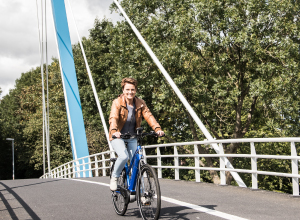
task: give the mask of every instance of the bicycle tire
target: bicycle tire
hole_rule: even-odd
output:
[[[142,166],[138,181],[137,188],[137,201],[141,215],[144,220],[156,220],[159,218],[161,206],[161,195],[159,182],[155,171],[150,165],[146,164]]]
[[[128,205],[128,203],[126,203],[125,198],[119,191],[113,191],[112,194],[112,200],[115,212],[119,215],[122,216],[126,213]],[[117,183],[120,186],[124,187],[125,189],[127,188],[127,184],[126,175],[125,169],[123,169]]]

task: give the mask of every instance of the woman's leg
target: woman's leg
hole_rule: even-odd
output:
[[[131,160],[137,148],[137,139],[135,138],[131,139],[127,139],[124,141],[128,143],[127,148],[128,153],[129,155],[129,159],[131,163]]]
[[[112,175],[112,177],[119,177],[121,173],[121,172],[125,166],[125,164],[128,160],[129,157],[128,154],[125,144],[124,140],[119,138],[111,141],[112,146],[116,153],[117,153],[118,157],[115,163],[114,168]]]

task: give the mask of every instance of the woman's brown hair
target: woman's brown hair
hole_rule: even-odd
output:
[[[124,87],[126,83],[128,83],[134,85],[136,90],[137,90],[137,87],[138,83],[136,79],[132,78],[123,78],[121,84],[122,90],[124,90]]]

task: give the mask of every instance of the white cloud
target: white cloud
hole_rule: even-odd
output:
[[[27,1],[21,0],[0,0],[0,28],[1,32],[0,39],[0,87],[2,90],[2,96],[6,95],[14,86],[15,80],[21,76],[21,73],[29,71],[32,68],[39,66],[40,60],[39,44],[38,25],[37,17],[36,0]],[[101,19],[105,17],[111,19],[113,22],[121,19],[116,13],[111,14],[109,8],[113,1],[114,0],[70,0],[77,26],[81,37],[85,36],[87,37],[89,33],[89,29],[93,28],[94,21],[97,17]],[[53,28],[52,17],[50,6],[50,1],[47,1],[47,8],[48,44],[48,52],[49,62],[51,62],[51,56],[57,57],[57,52]],[[65,0],[68,16],[71,39],[73,44],[78,41],[74,26],[70,16],[70,9],[67,0]],[[37,4],[41,4],[39,0]]]

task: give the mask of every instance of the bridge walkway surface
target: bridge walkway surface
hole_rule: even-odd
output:
[[[106,219],[120,220],[127,219],[141,219],[136,202],[130,203],[125,216],[119,216],[114,212],[111,200],[111,194],[109,188],[109,177],[94,177],[92,178],[68,179],[38,179],[8,180],[0,181],[0,219]],[[266,220],[271,219],[300,219],[300,199],[292,197],[286,194],[264,191],[263,190],[253,191],[249,189],[232,186],[222,186],[206,183],[200,183],[160,179],[162,195],[162,206],[160,219],[206,219],[210,220],[215,219],[262,219]]]

